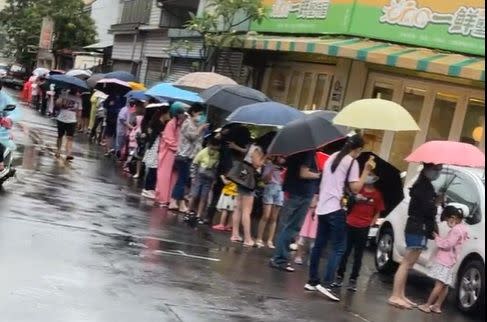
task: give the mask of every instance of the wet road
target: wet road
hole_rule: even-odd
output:
[[[225,321],[310,321],[363,322],[444,321],[459,322],[484,320],[464,316],[454,308],[453,298],[449,300],[443,316],[426,315],[416,311],[400,311],[386,305],[385,300],[391,288],[391,278],[375,274],[371,253],[367,254],[357,294],[343,292],[340,305],[330,302],[315,294],[304,293],[302,288],[306,279],[306,268],[300,268],[293,274],[272,271],[267,265],[269,250],[245,249],[227,242],[228,235],[210,233],[204,228],[193,229],[185,225],[179,217],[162,209],[155,209],[139,198],[135,184],[123,176],[112,161],[103,158],[101,151],[88,145],[85,138],[79,137],[75,146],[75,161],[69,166],[53,158],[51,150],[54,145],[56,132],[52,122],[24,108],[25,132],[15,129],[16,139],[19,144],[18,159],[19,171],[17,179],[9,182],[0,194],[0,321],[98,322]],[[432,283],[424,277],[412,276],[408,291],[414,300],[423,301]]]

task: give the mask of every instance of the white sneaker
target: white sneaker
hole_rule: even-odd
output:
[[[318,290],[317,289],[316,286],[308,283],[306,285],[305,283],[304,289],[307,291],[313,292]]]
[[[334,301],[339,302],[340,300],[332,291],[331,289],[323,287],[322,285],[317,285],[316,288],[317,291],[324,295],[328,298]]]
[[[154,191],[144,190],[143,190],[141,195],[146,198],[151,199],[155,199],[155,193]]]

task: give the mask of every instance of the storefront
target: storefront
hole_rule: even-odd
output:
[[[356,0],[304,1],[268,0],[269,16],[263,23],[251,28],[260,34],[246,36],[243,47],[252,52],[259,51],[267,58],[261,89],[271,98],[302,109],[338,109],[357,99],[375,97],[392,100],[404,106],[418,122],[422,131],[415,133],[385,133],[381,131],[365,131],[370,148],[403,170],[408,168],[403,159],[412,149],[429,140],[440,139],[458,140],[474,144],[484,149],[485,83],[485,32],[482,28],[485,24],[485,11],[483,2],[476,0],[441,2],[430,0],[393,1],[383,0]],[[285,34],[304,33],[340,34],[342,36],[300,37]],[[291,55],[300,55],[300,59],[293,59]],[[421,48],[427,46],[432,49]]]

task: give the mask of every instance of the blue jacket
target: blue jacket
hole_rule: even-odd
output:
[[[17,105],[17,107],[14,111],[6,112],[8,118],[10,118],[14,123],[20,119],[21,115],[17,102],[7,94],[5,92],[0,90],[0,113],[4,114],[3,113],[4,108],[5,109],[7,105]],[[0,143],[12,150],[16,148],[15,144],[10,139],[10,130],[6,129],[7,128],[0,127]]]

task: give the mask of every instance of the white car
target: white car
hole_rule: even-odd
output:
[[[448,186],[446,193],[446,203],[460,207],[464,210],[465,220],[469,230],[469,238],[463,247],[457,263],[454,268],[454,279],[452,287],[455,288],[455,296],[459,309],[465,312],[477,312],[484,309],[485,303],[485,169],[468,168],[449,166],[444,168],[439,178],[432,183],[437,191]],[[406,250],[404,229],[406,225],[409,202],[409,190],[414,180],[405,187],[405,199],[385,218],[380,227],[377,236],[377,245],[375,259],[376,268],[382,273],[392,273],[405,254]],[[427,274],[435,254],[436,247],[434,241],[428,240],[428,250],[423,252],[413,269],[423,274]],[[446,223],[440,223],[438,214],[438,220],[440,235],[444,236],[448,230]]]

